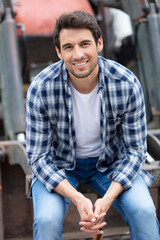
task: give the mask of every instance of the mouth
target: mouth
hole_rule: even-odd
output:
[[[83,67],[87,65],[88,64],[88,60],[84,60],[86,61],[74,62],[73,61],[73,65],[77,67]]]

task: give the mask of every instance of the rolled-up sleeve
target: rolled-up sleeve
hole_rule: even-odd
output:
[[[65,172],[63,169],[59,169],[55,166],[53,152],[51,151],[52,143],[52,134],[53,134],[50,121],[46,113],[45,107],[43,103],[42,94],[39,89],[37,85],[31,84],[29,88],[27,93],[26,106],[26,149],[29,165],[34,176],[38,179],[44,184],[48,191],[50,191],[58,185],[65,177]]]
[[[140,84],[136,78],[135,78],[132,85],[132,89],[130,89],[130,94],[127,109],[125,113],[121,127],[122,139],[124,145],[123,154],[124,158],[120,160],[118,165],[114,173],[110,176],[110,180],[120,182],[123,186],[125,190],[132,187],[132,183],[135,178],[141,169],[146,157],[146,136],[147,132],[146,125],[146,119],[144,99],[142,89]]]

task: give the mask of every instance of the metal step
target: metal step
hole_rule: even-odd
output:
[[[100,239],[107,240],[129,240],[130,238],[130,236],[129,231],[127,227],[123,227],[119,228],[114,228],[104,229],[104,230],[103,238]],[[63,234],[62,239],[63,240],[93,240],[95,239],[94,234],[90,233],[86,233],[78,231],[79,232],[68,232]],[[5,238],[5,240],[33,240],[33,238],[31,237],[24,237],[20,238]]]

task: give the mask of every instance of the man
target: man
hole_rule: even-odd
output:
[[[94,17],[84,11],[76,11],[61,16],[57,21],[54,31],[54,40],[60,61],[48,67],[39,74],[30,85],[27,96],[26,113],[26,142],[29,164],[33,173],[32,192],[34,211],[34,239],[40,239],[50,240],[61,239],[65,214],[70,200],[75,204],[80,215],[81,230],[85,232],[95,232],[99,235],[103,233],[102,228],[107,224],[103,219],[112,204],[120,212],[130,229],[131,239],[138,240],[160,240],[158,222],[153,203],[146,184],[151,184],[152,177],[141,168],[145,160],[146,146],[146,126],[144,100],[142,91],[139,81],[129,70],[117,63],[98,56],[103,47],[103,42],[100,30]],[[86,183],[93,187],[102,197],[97,200],[93,206],[91,201],[75,189],[80,182]]]

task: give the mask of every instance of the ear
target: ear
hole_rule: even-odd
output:
[[[103,48],[103,42],[102,35],[98,40],[97,46],[98,52],[101,52]]]
[[[56,47],[56,51],[59,58],[62,60],[63,58],[59,49]]]

